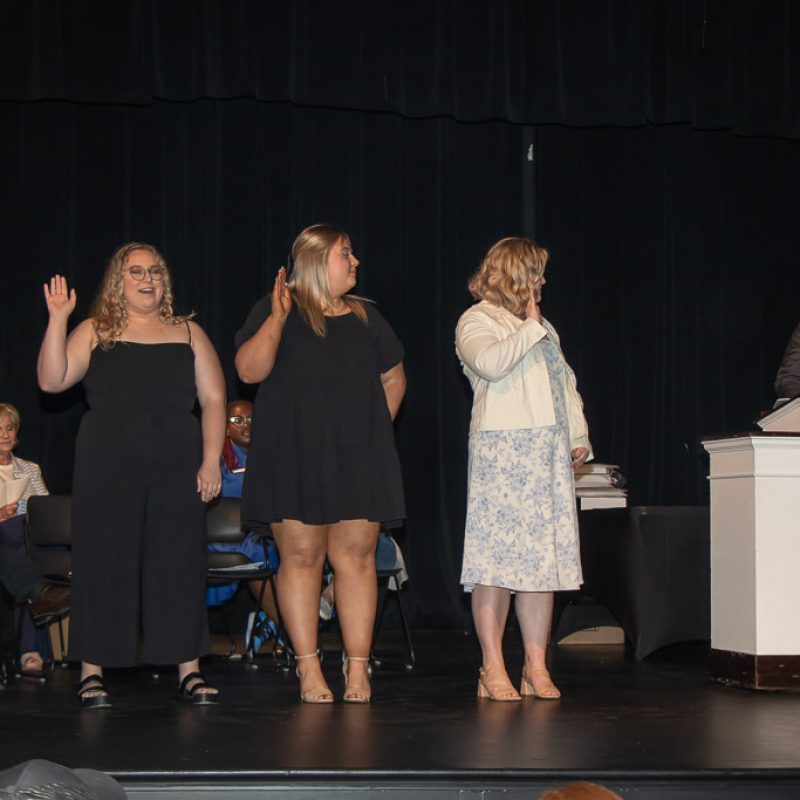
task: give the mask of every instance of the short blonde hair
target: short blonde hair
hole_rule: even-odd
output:
[[[114,346],[124,332],[128,319],[123,293],[124,273],[127,260],[131,253],[138,250],[150,252],[163,270],[162,280],[164,292],[157,312],[160,319],[167,324],[178,325],[183,324],[195,314],[174,316],[172,304],[173,300],[172,282],[169,269],[164,258],[153,245],[137,242],[129,242],[118,247],[109,260],[100,289],[89,312],[92,319],[99,346],[105,351]]]
[[[318,336],[324,337],[326,333],[326,321],[324,311],[333,305],[327,269],[327,259],[332,248],[341,240],[349,245],[350,241],[347,232],[332,225],[316,224],[306,228],[297,237],[292,248],[292,268],[288,284],[294,301],[301,316]],[[341,298],[349,308],[366,324],[367,320],[366,311],[360,298],[353,295],[346,295]]]
[[[550,252],[536,244],[533,240],[519,237],[506,237],[495,243],[486,254],[478,269],[469,279],[468,286],[471,295],[477,300],[484,300],[507,309],[516,316],[524,317],[531,292],[542,279]]]
[[[0,403],[0,419],[4,416],[9,416],[16,431],[19,431],[21,420],[19,411],[12,405],[8,403]]]

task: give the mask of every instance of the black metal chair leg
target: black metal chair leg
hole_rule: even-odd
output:
[[[381,662],[375,655],[375,647],[382,625],[385,612],[388,587],[388,579],[386,584],[380,584],[378,590],[378,609],[374,626],[370,654],[370,662],[376,666],[380,666]]]
[[[397,575],[391,576],[395,583],[395,593],[402,625],[406,641],[409,656],[409,660],[406,664],[406,669],[410,670],[414,668],[415,664],[415,655],[411,638],[410,631],[401,596],[401,587]]]
[[[253,640],[256,622],[259,614],[263,608],[263,600],[268,580],[272,580],[270,575],[261,579],[261,585],[254,612],[254,623],[249,630],[247,638],[245,642],[245,656],[247,660],[252,666],[256,666],[254,662],[255,655]]]

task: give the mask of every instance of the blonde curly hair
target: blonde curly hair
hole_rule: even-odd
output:
[[[524,318],[531,290],[536,290],[543,276],[549,255],[548,250],[537,245],[535,241],[520,237],[506,237],[495,243],[487,252],[477,271],[469,279],[468,288],[472,296],[477,300],[484,300],[504,308],[520,318]]]
[[[174,315],[172,305],[173,301],[172,280],[166,261],[153,245],[137,242],[129,242],[118,247],[109,260],[100,289],[89,311],[99,348],[107,351],[117,343],[125,330],[128,318],[123,292],[125,267],[130,254],[137,250],[143,250],[151,253],[164,272],[162,280],[164,292],[157,311],[159,318],[165,323],[177,326],[183,324],[194,316],[194,312],[187,315]]]
[[[306,228],[297,236],[292,249],[292,268],[288,284],[294,301],[301,316],[318,336],[325,337],[327,328],[324,310],[332,306],[333,300],[330,291],[327,262],[329,253],[341,239],[348,247],[350,243],[348,235],[344,230],[328,224],[316,224]],[[347,294],[341,298],[348,307],[363,323],[367,325],[367,316],[362,299],[355,295]]]

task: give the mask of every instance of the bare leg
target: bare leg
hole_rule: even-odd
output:
[[[546,662],[546,657],[553,607],[553,592],[524,592],[516,594],[515,603],[515,610],[521,631],[525,650],[525,664],[524,673],[534,695],[549,699],[557,699],[561,695],[551,680]],[[525,693],[525,677],[523,677],[523,693]]]
[[[319,659],[310,657],[318,648],[318,625],[319,601],[322,573],[328,542],[328,526],[311,526],[296,520],[284,520],[271,526],[281,559],[277,586],[283,622],[290,637],[298,660],[297,671],[300,682],[302,698],[310,702],[331,702],[333,697],[322,673]]]
[[[511,683],[506,670],[502,649],[502,640],[510,605],[510,590],[499,587],[486,586],[478,584],[473,588],[471,601],[473,618],[482,651],[481,682],[493,700],[516,700],[520,697]]]
[[[279,616],[271,585],[268,581],[261,600],[261,606],[269,618],[277,622]],[[262,582],[259,580],[253,580],[247,584],[254,598],[257,600],[261,593]]]
[[[379,530],[378,523],[365,520],[345,520],[330,526],[328,545],[328,558],[335,572],[337,611],[345,650],[348,660],[346,664],[347,685],[343,699],[352,702],[367,702],[370,698],[368,663],[377,604],[377,581],[375,567],[375,554]]]

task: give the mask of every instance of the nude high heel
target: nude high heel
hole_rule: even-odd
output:
[[[351,703],[365,704],[371,702],[371,689],[350,689],[346,688],[343,697],[344,702]],[[349,679],[348,675],[349,669],[349,662],[370,662],[368,657],[347,656],[343,654],[342,670],[346,686]],[[368,665],[367,670],[367,675],[371,675],[371,669]]]
[[[521,680],[520,693],[524,696],[532,696],[537,699],[548,700],[557,700],[561,698],[561,693],[553,682],[547,669],[542,669],[534,670],[529,674],[523,666]],[[541,678],[539,691],[536,689],[534,683],[537,677]]]
[[[493,669],[488,669],[482,666],[479,671],[479,676],[477,696],[499,702],[514,702],[522,700],[520,695],[511,683],[505,671],[497,668]],[[496,678],[492,679],[493,674]]]
[[[300,695],[301,701],[305,703],[316,704],[328,704],[334,702],[333,694],[327,686],[323,688],[314,689],[304,692],[301,690]],[[304,655],[295,655],[295,662],[312,658],[319,658],[319,651]],[[298,678],[300,678],[300,672],[298,666],[295,671]]]

